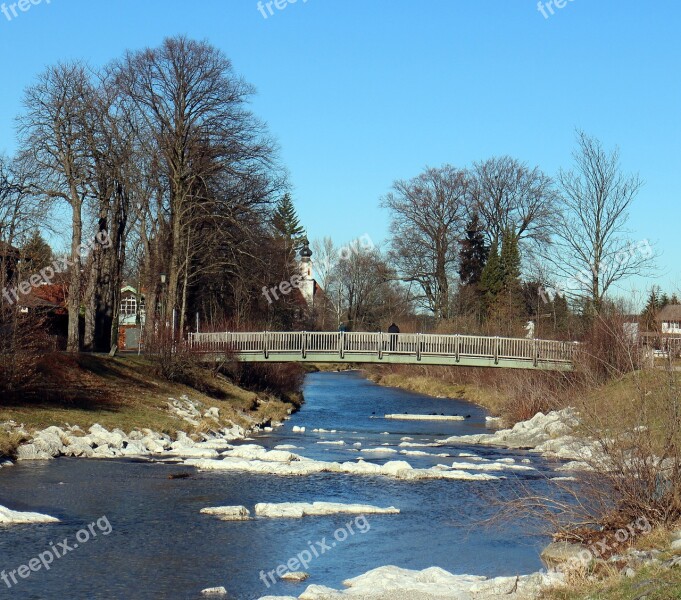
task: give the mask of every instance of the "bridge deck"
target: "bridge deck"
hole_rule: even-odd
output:
[[[576,343],[569,342],[516,338],[457,335],[365,333],[360,332],[228,332],[224,333],[190,333],[189,344],[193,351],[204,354],[212,360],[221,360],[227,354],[235,354],[239,360],[247,362],[386,363],[491,367],[572,371]]]

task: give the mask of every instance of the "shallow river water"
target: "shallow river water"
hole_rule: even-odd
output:
[[[279,430],[257,436],[254,442],[269,448],[287,443],[299,448],[291,451],[319,460],[346,461],[362,457],[369,462],[404,460],[419,468],[470,460],[459,453],[473,453],[484,459],[514,458],[518,464],[528,457],[536,470],[498,473],[508,478],[497,481],[401,481],[389,478],[328,474],[294,477],[217,472],[200,473],[182,466],[137,461],[64,459],[45,462],[24,462],[0,471],[0,504],[13,509],[42,512],[60,518],[59,524],[23,526],[0,529],[0,570],[11,571],[65,538],[72,540],[79,529],[105,516],[112,529],[108,536],[96,527],[97,535],[54,562],[49,571],[42,569],[10,588],[0,580],[0,598],[35,599],[199,599],[202,588],[225,586],[231,599],[252,600],[268,594],[298,596],[310,582],[342,588],[342,580],[388,564],[417,570],[436,565],[451,572],[493,576],[528,573],[542,568],[537,553],[548,540],[527,534],[522,524],[513,522],[483,528],[478,522],[492,514],[492,500],[508,493],[518,477],[534,488],[541,489],[554,466],[530,453],[469,446],[400,447],[402,437],[413,437],[412,444],[426,444],[448,436],[485,432],[485,411],[469,403],[429,397],[374,385],[355,372],[310,374],[304,386],[306,405]],[[257,519],[245,522],[224,522],[198,512],[206,506],[244,505],[251,510],[257,502],[326,501],[394,506],[402,510],[400,515],[368,515],[363,522],[344,515],[292,519]],[[305,568],[312,578],[301,584],[279,582],[268,588],[259,576],[309,549],[310,544],[325,551]],[[393,421],[382,418],[385,413],[471,415],[464,421],[438,422]],[[383,454],[359,452],[366,448],[392,448],[399,453]],[[192,478],[169,480],[169,474],[191,471]],[[401,450],[430,452],[433,456],[402,455]],[[292,433],[293,425],[307,428],[304,433]],[[314,433],[316,427],[337,433]],[[343,440],[344,445],[319,444]]]

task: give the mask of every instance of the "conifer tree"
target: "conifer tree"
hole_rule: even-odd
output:
[[[461,243],[459,266],[458,272],[463,286],[478,286],[481,280],[483,271],[487,261],[488,249],[485,243],[484,231],[480,221],[479,216],[476,212],[467,224],[466,231],[466,236]]]
[[[497,242],[493,241],[489,251],[486,264],[481,274],[480,287],[485,305],[488,309],[496,300],[503,287],[504,276],[500,259]]]
[[[272,219],[272,224],[277,236],[284,238],[293,248],[297,248],[302,240],[305,236],[305,230],[301,225],[298,217],[290,194],[286,193],[277,203]]]
[[[646,331],[657,331],[657,315],[660,309],[664,307],[663,300],[665,295],[660,295],[660,288],[657,286],[653,286],[650,291],[647,302],[642,314],[643,325]]]
[[[21,249],[22,259],[24,265],[24,269],[34,272],[38,271],[49,265],[53,259],[53,253],[51,248],[38,229],[32,232],[31,236],[26,242]]]

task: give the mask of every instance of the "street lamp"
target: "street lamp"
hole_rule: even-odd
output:
[[[167,280],[167,273],[161,271],[160,275],[161,291],[161,317],[166,327],[167,323],[165,313],[165,288]]]

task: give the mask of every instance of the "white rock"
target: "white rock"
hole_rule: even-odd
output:
[[[304,572],[288,572],[281,576],[281,580],[288,581],[301,582],[309,579],[310,575]]]
[[[306,427],[294,426],[293,425],[292,432],[297,433],[303,433],[306,431]]]

